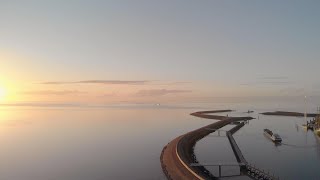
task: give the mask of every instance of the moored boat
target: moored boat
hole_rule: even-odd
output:
[[[281,143],[282,141],[281,137],[277,134],[272,132],[272,131],[268,129],[264,129],[264,133],[274,142],[277,143]]]

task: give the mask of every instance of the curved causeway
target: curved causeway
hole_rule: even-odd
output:
[[[196,142],[218,129],[232,122],[237,121],[241,121],[254,119],[251,117],[230,117],[214,115],[210,115],[213,113],[229,112],[232,110],[217,110],[215,111],[203,111],[192,113],[191,115],[203,118],[219,120],[219,121],[187,133],[176,138],[167,144],[163,149],[160,158],[163,171],[168,179],[172,180],[189,179],[217,179],[213,175],[202,166],[190,166],[191,163],[196,163],[196,159],[194,153],[194,147]]]

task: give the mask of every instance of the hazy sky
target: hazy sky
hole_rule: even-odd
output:
[[[288,95],[292,96],[319,95],[320,91],[319,71],[320,65],[320,0],[299,0],[237,1],[219,0],[211,1],[163,0],[159,1],[147,0],[82,1],[78,0],[31,1],[0,0],[0,87],[5,88],[8,95],[7,100],[23,102],[31,101],[96,102],[151,102],[210,97],[260,96]]]

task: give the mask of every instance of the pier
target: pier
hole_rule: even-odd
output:
[[[232,135],[233,134],[242,127],[244,126],[244,122],[241,123],[233,128],[229,131],[226,132],[226,134],[228,138],[231,145],[233,151],[235,155],[238,162],[242,164],[241,169],[247,164],[248,164],[243,155],[235,140]]]
[[[239,130],[239,129],[245,125],[244,121],[243,123],[242,121],[241,123],[234,127],[228,131],[226,133],[227,136],[231,145],[232,149],[239,164],[240,170],[242,173],[247,175],[253,179],[260,180],[279,180],[279,177],[275,177],[275,176],[270,174],[270,173],[260,169],[254,166],[249,164],[244,157],[234,138],[233,139],[233,134]]]
[[[218,179],[221,177],[227,177],[221,175],[221,168],[224,166],[236,166],[240,167],[240,173],[233,176],[242,176],[247,175],[253,179],[260,180],[274,180],[279,179],[262,170],[261,170],[254,166],[249,164],[245,159],[232,135],[242,127],[245,125],[245,121],[253,119],[252,117],[232,117],[215,115],[211,115],[211,113],[215,113],[228,112],[232,110],[219,110],[217,111],[210,111],[196,112],[191,114],[191,115],[202,118],[219,120],[219,121],[187,133],[176,138],[170,142],[164,147],[160,157],[162,169],[168,179],[172,180],[179,179]],[[212,133],[233,122],[241,122],[226,133],[227,135],[234,153],[238,162],[239,163],[220,163],[204,164],[198,163],[194,154],[194,147],[197,141]],[[219,166],[219,173],[218,177],[213,176],[204,166]]]

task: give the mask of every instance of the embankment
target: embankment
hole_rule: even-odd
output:
[[[161,159],[161,164],[163,171],[166,175],[168,179],[215,179],[215,177],[211,174],[202,166],[190,166],[191,163],[198,163],[194,154],[194,147],[197,141],[218,129],[232,122],[237,121],[247,120],[254,119],[251,117],[230,117],[214,115],[210,115],[213,113],[229,112],[232,110],[219,110],[217,111],[204,111],[192,113],[191,115],[204,118],[220,120],[214,123],[195,130],[187,133],[176,138],[170,142],[163,148],[160,159]]]

